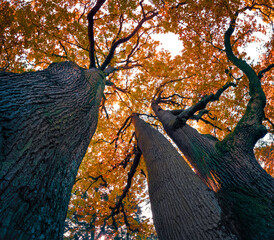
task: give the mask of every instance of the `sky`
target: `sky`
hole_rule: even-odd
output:
[[[258,39],[262,40],[262,41],[261,45],[256,42],[252,42],[247,45],[245,49],[242,49],[242,51],[246,51],[247,55],[247,56],[251,58],[251,61],[258,61],[260,55],[266,53],[267,49],[263,47],[263,44],[270,40],[271,36],[273,33],[273,29],[271,25],[269,25],[267,29],[266,35],[256,32],[252,35]],[[183,45],[180,41],[177,35],[173,33],[168,33],[166,34],[154,34],[153,33],[152,38],[160,42],[161,44],[158,48],[157,50],[161,51],[161,47],[162,48],[169,51],[170,52],[172,56],[176,56],[183,49]],[[263,24],[264,23],[260,20],[255,20],[257,21],[261,24]]]
[[[156,49],[160,51],[161,49],[162,48],[169,51],[170,52],[172,56],[174,56],[178,55],[183,48],[183,44],[182,43],[179,39],[177,35],[173,33],[169,33],[165,34],[154,34],[153,33],[152,38],[160,42],[162,44]]]

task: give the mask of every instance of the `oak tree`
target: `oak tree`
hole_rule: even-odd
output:
[[[74,184],[68,211],[65,238],[98,238],[103,236],[115,239],[124,238],[143,239],[156,237],[151,221],[143,214],[144,202],[148,201],[146,186],[148,182],[155,226],[160,238],[180,239],[184,237],[206,238],[251,239],[270,238],[273,227],[271,205],[273,198],[273,180],[259,165],[253,154],[255,143],[268,131],[273,131],[273,92],[271,88],[271,73],[273,57],[273,36],[268,33],[273,14],[270,1],[114,1],[41,0],[37,1],[5,1],[1,3],[0,31],[1,49],[1,69],[5,71],[0,73],[1,105],[1,238],[44,239],[62,239],[65,218],[72,188]],[[176,56],[171,56],[169,52],[160,49],[151,34],[171,32],[180,39],[184,49]],[[273,149],[267,142],[256,146],[257,157],[271,174]],[[159,132],[145,124],[132,113],[136,113],[163,133],[162,126],[181,150],[191,169]],[[248,43],[256,42],[265,44],[257,61],[249,61],[246,51]],[[180,190],[174,193],[173,180]],[[160,201],[171,204],[156,205]],[[260,36],[268,36],[266,41]],[[179,207],[175,213],[173,207]],[[171,149],[165,153],[164,148]]]
[[[131,68],[131,61],[135,61],[140,45],[144,45],[153,27],[153,23],[147,27],[141,28],[145,23],[157,15],[159,10],[137,3],[131,3],[131,8],[127,12],[128,2],[113,1],[101,7],[106,2],[102,0],[93,3],[73,1],[5,1],[1,3],[1,42],[1,68],[6,71],[1,72],[1,221],[1,239],[59,239],[63,237],[64,223],[72,187],[74,183],[77,171],[96,128],[99,108],[106,82],[106,76],[111,73],[112,69],[107,67],[114,58],[115,51],[123,43],[128,42],[127,51],[120,49],[116,54],[118,64],[117,68]],[[20,74],[6,72],[10,70],[17,72],[29,69],[47,66],[51,62],[65,59],[70,61],[52,64],[45,70]],[[109,37],[113,42],[98,39],[95,56],[95,34],[102,38]],[[148,56],[141,53],[138,57],[140,61]],[[88,69],[83,69],[88,58],[90,63]],[[94,28],[95,14],[97,18],[97,29]],[[134,12],[138,4],[143,10]],[[105,44],[104,50],[100,45]]]

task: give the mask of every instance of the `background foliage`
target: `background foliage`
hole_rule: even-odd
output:
[[[128,192],[117,212],[115,208],[128,182],[128,176],[136,150],[136,141],[133,128],[128,117],[135,112],[142,114],[144,119],[154,125],[163,132],[158,121],[152,114],[150,103],[157,92],[162,91],[167,100],[163,103],[167,109],[186,108],[199,100],[206,94],[214,93],[229,80],[237,83],[237,87],[228,89],[218,101],[213,103],[208,107],[209,113],[204,116],[204,121],[190,121],[201,133],[211,134],[220,139],[232,130],[242,115],[248,100],[248,81],[239,70],[228,61],[224,52],[224,34],[234,13],[242,9],[236,25],[233,48],[236,54],[250,63],[257,73],[273,62],[274,49],[273,24],[273,2],[260,0],[256,1],[223,0],[209,1],[202,0],[190,1],[138,1],[106,1],[96,14],[94,20],[95,51],[97,67],[100,67],[116,40],[127,37],[144,17],[150,16],[155,13],[155,17],[145,22],[140,30],[129,40],[117,48],[110,65],[118,69],[107,78],[114,84],[105,88],[105,97],[101,104],[101,112],[97,130],[80,168],[73,191],[68,213],[66,235],[68,239],[75,237],[84,238],[106,236],[113,238],[154,239],[156,234],[149,216],[144,210],[148,203],[148,197],[146,183],[146,171],[143,160],[139,164]],[[83,0],[48,0],[24,1],[9,0],[0,2],[0,70],[17,72],[32,71],[46,68],[50,63],[67,60],[75,62],[84,69],[89,67],[89,47],[87,14],[97,1]],[[273,137],[268,134],[268,139],[260,142],[255,151],[256,157],[268,172],[273,175]],[[260,80],[267,97],[267,105],[265,109],[266,119],[264,123],[273,134],[273,74],[269,72]],[[163,34],[170,32],[176,34],[183,45],[183,50],[173,57],[168,50],[159,48],[159,42],[153,39],[153,34]]]

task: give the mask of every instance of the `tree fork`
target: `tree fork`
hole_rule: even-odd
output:
[[[191,164],[197,174],[208,187],[214,190],[219,198],[222,209],[225,214],[236,221],[236,226],[241,236],[241,239],[260,239],[269,237],[274,234],[274,220],[273,194],[274,182],[272,177],[265,172],[256,160],[252,151],[246,151],[241,148],[233,146],[227,146],[224,152],[219,146],[220,142],[202,135],[198,131],[187,125],[174,129],[173,124],[176,120],[176,116],[169,111],[165,111],[155,103],[152,106],[156,115],[163,125],[165,130]]]
[[[42,71],[19,74],[0,72],[0,113],[0,154],[1,158],[0,187],[1,191],[0,200],[0,239],[62,239],[65,218],[73,184],[80,164],[96,128],[99,108],[105,84],[104,74],[99,70],[94,69],[86,70],[71,62],[61,62],[63,63],[52,64],[46,69]]]
[[[200,134],[197,130],[184,123],[184,125],[176,128],[173,127],[178,120],[177,116],[174,115],[169,111],[164,110],[155,102],[152,103],[152,108],[154,112],[163,126],[166,132],[171,138],[175,143],[195,170],[196,173],[207,186],[215,191],[219,190],[219,183],[215,181],[211,170],[214,169],[213,164],[215,165],[215,162],[209,162],[211,152],[213,157],[216,153],[214,146],[216,141]]]
[[[216,197],[213,192],[208,189],[182,158],[177,151],[165,137],[156,130],[135,115],[133,117],[133,123],[135,127],[138,144],[143,154],[148,172],[148,178],[149,192],[154,222],[159,239],[218,239],[238,239],[235,234],[222,218],[222,214]]]

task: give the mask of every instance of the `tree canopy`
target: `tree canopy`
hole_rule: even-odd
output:
[[[99,238],[103,235],[112,238],[131,237],[135,239],[153,239],[156,235],[152,222],[144,211],[149,201],[146,187],[147,175],[146,168],[137,146],[134,130],[130,116],[136,113],[163,133],[163,129],[151,108],[151,102],[161,95],[160,105],[169,110],[184,109],[195,104],[207,95],[214,94],[226,84],[230,84],[219,97],[207,105],[206,110],[189,120],[190,125],[195,127],[200,133],[212,135],[221,140],[231,132],[243,115],[250,97],[248,78],[227,56],[224,38],[229,27],[233,26],[231,44],[235,55],[249,64],[259,76],[266,98],[264,125],[269,133],[267,140],[256,145],[255,151],[257,159],[273,177],[273,111],[273,64],[274,54],[273,19],[273,2],[266,0],[232,0],[162,1],[156,0],[146,1],[70,0],[4,1],[0,5],[0,68],[4,71],[20,72],[44,69],[53,62],[71,61],[83,68],[97,68],[108,72],[107,83],[101,105],[98,126],[78,173],[73,190],[68,212],[67,226],[65,235],[68,239],[78,236]],[[161,49],[160,43],[153,38],[154,34],[164,34],[170,32],[176,35],[184,49],[173,57],[167,49]],[[256,53],[255,57],[249,53]]]

